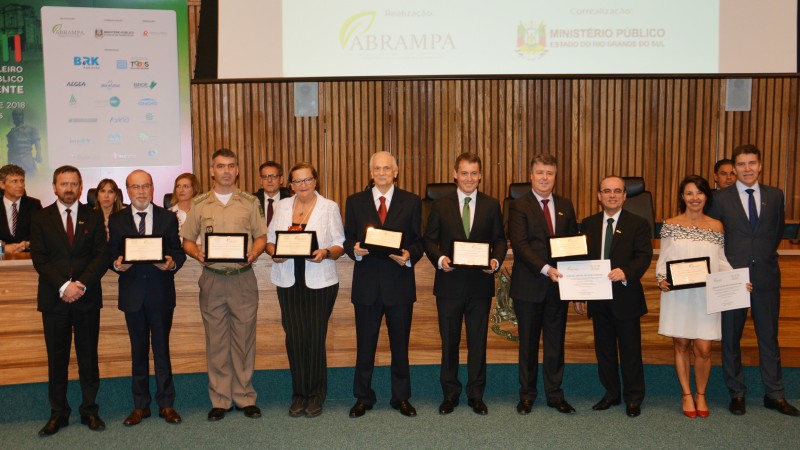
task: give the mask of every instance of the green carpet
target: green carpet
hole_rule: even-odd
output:
[[[406,419],[389,406],[389,370],[385,367],[376,368],[374,383],[379,403],[361,419],[350,419],[347,414],[352,404],[352,368],[329,370],[330,389],[323,415],[314,419],[290,418],[287,413],[291,385],[288,371],[258,371],[254,380],[264,417],[254,420],[235,410],[220,422],[210,423],[205,419],[209,405],[206,388],[207,376],[203,374],[176,375],[177,407],[185,422],[170,426],[155,416],[130,429],[120,424],[131,409],[130,378],[103,379],[98,399],[101,417],[108,423],[105,432],[92,432],[78,423],[79,383],[70,382],[69,397],[73,410],[70,426],[51,437],[41,438],[36,435],[49,416],[46,383],[0,387],[0,447],[8,449],[48,448],[353,448],[508,448],[798,448],[800,441],[800,419],[783,416],[762,406],[762,391],[757,368],[746,367],[747,381],[753,387],[748,398],[748,413],[740,418],[727,412],[728,396],[722,384],[720,367],[714,367],[707,395],[712,415],[707,419],[687,419],[680,413],[680,390],[671,365],[646,365],[647,394],[640,418],[627,418],[621,405],[599,413],[590,408],[603,395],[594,364],[571,364],[566,367],[564,385],[567,400],[579,411],[574,415],[563,415],[545,406],[541,392],[530,415],[520,417],[515,410],[517,399],[517,365],[491,365],[488,369],[489,386],[484,398],[489,408],[489,416],[477,416],[466,405],[465,397],[452,415],[440,416],[436,410],[442,397],[438,381],[438,366],[412,366],[412,401],[420,416]],[[783,369],[788,401],[800,407],[800,369]],[[462,367],[462,382],[467,378]]]

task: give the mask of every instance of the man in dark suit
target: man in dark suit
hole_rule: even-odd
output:
[[[619,405],[621,396],[626,404],[626,414],[630,417],[639,416],[645,393],[644,373],[642,357],[640,319],[647,311],[643,288],[640,280],[650,265],[653,253],[650,228],[646,220],[621,208],[627,198],[624,180],[614,175],[602,180],[599,186],[598,198],[604,210],[583,220],[581,230],[587,237],[590,260],[610,259],[611,271],[607,276],[612,282],[612,299],[588,301],[588,315],[592,319],[599,378],[606,391],[602,399],[591,408],[595,410],[605,410],[614,405]],[[586,302],[574,302],[575,310],[580,314],[585,314],[587,310]],[[618,366],[621,366],[622,388],[620,383]]]
[[[509,218],[509,234],[514,256],[513,273],[510,290],[518,322],[519,340],[519,362],[520,400],[516,408],[519,414],[529,414],[537,394],[538,358],[540,334],[543,341],[543,381],[548,405],[565,414],[575,413],[575,409],[566,401],[561,386],[564,369],[564,343],[569,302],[560,301],[557,282],[561,276],[550,256],[549,236],[572,235],[577,234],[577,224],[571,200],[553,194],[557,171],[557,159],[551,155],[538,155],[532,159],[530,167],[531,192],[511,202]]]
[[[34,212],[42,209],[41,202],[37,199],[25,195],[25,171],[19,166],[9,164],[0,169],[3,177],[0,186],[3,190],[3,207],[0,211],[0,240],[5,241],[5,253],[25,252],[30,246],[31,217]]]
[[[458,404],[462,388],[458,375],[462,319],[466,324],[468,354],[468,371],[467,392],[468,404],[476,414],[485,415],[489,411],[483,400],[486,381],[486,347],[489,313],[495,290],[494,275],[504,260],[507,248],[499,202],[477,190],[481,179],[481,160],[475,153],[462,153],[456,160],[453,174],[457,187],[457,191],[435,202],[428,221],[424,238],[425,252],[436,269],[434,285],[442,346],[440,378],[444,399],[439,408],[439,414],[450,414]],[[453,240],[489,241],[489,269],[453,267]]]
[[[714,168],[714,180],[716,185],[716,189],[719,190],[723,189],[735,183],[737,179],[737,176],[734,167],[733,161],[724,157],[716,162]]]
[[[734,149],[733,156],[738,182],[715,193],[710,215],[722,221],[725,229],[725,251],[727,259],[734,268],[749,267],[750,278],[753,288],[751,295],[751,313],[758,343],[762,383],[765,387],[764,406],[787,415],[798,416],[800,412],[785,400],[785,391],[781,373],[780,350],[778,340],[781,278],[777,250],[784,231],[785,202],[783,193],[780,189],[760,184],[758,178],[762,168],[761,152],[756,146],[745,144]],[[747,315],[747,308],[722,312],[722,359],[724,380],[731,398],[729,409],[735,415],[745,415],[745,394],[747,389],[742,368],[740,342]]]
[[[126,178],[126,186],[131,204],[109,217],[109,258],[112,262],[112,269],[119,274],[119,299],[118,306],[124,313],[131,343],[133,411],[122,423],[127,426],[133,426],[150,416],[149,361],[150,343],[152,344],[156,383],[156,401],[159,407],[159,416],[169,423],[181,423],[181,418],[174,408],[175,393],[169,351],[169,337],[176,301],[174,279],[175,272],[181,268],[186,259],[178,233],[177,215],[153,204],[152,199],[154,189],[151,174],[141,170],[135,170]],[[125,237],[138,235],[164,236],[164,263],[124,264]]]
[[[39,431],[39,435],[52,435],[68,424],[71,411],[67,401],[68,370],[73,329],[82,395],[80,408],[81,422],[97,432],[106,428],[98,413],[99,408],[95,401],[99,386],[98,345],[100,314],[102,303],[101,279],[107,268],[107,246],[104,219],[101,213],[78,201],[82,190],[82,181],[80,171],[72,166],[61,166],[53,172],[53,188],[58,201],[33,214],[31,230],[31,255],[33,264],[39,275],[38,294],[38,309],[42,314],[44,334],[48,357],[49,393],[51,416],[45,426]]]
[[[275,203],[281,199],[288,197],[291,195],[288,189],[284,187],[283,170],[282,165],[274,161],[268,161],[260,165],[259,169],[261,184],[261,188],[253,194],[259,199],[262,209],[265,213],[267,227],[269,226],[274,213]]]
[[[416,416],[416,411],[409,401],[411,391],[408,349],[414,302],[416,298],[414,266],[424,254],[420,233],[421,202],[418,196],[393,186],[399,170],[395,159],[389,152],[377,152],[370,159],[370,169],[374,187],[347,197],[345,212],[345,252],[355,261],[353,275],[351,300],[354,305],[357,341],[357,355],[354,382],[354,395],[357,401],[350,411],[350,417],[360,417],[376,403],[376,396],[371,386],[375,354],[382,318],[386,319],[392,357],[391,367],[392,393],[390,404],[406,416]],[[361,247],[369,227],[382,228],[404,232],[400,255],[385,255],[373,254]]]

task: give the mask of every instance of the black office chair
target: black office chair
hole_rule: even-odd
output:
[[[173,194],[171,193],[165,193],[163,199],[163,207],[168,209],[172,207],[171,201],[172,199]]]
[[[640,177],[622,177],[625,183],[627,197],[623,209],[638,215],[648,221],[651,233],[651,237],[656,237],[655,233],[656,229],[655,225],[653,203],[651,192],[645,190],[644,178]]]
[[[87,205],[93,208],[95,204],[97,195],[97,189],[95,188],[89,188],[87,192]]]
[[[531,185],[528,181],[523,183],[513,183],[509,185],[509,195],[504,199],[502,212],[503,212],[504,229],[506,234],[506,237],[509,238],[509,233],[508,226],[510,210],[510,203],[515,199],[522,197],[532,190]]]
[[[422,214],[421,233],[424,235],[431,209],[435,201],[443,197],[456,191],[456,183],[429,183],[426,187],[426,195],[422,202]]]

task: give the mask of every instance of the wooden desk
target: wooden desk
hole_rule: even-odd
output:
[[[38,277],[29,259],[9,258],[0,262],[0,385],[47,381],[47,361],[40,314],[36,310],[36,293]],[[171,338],[172,363],[175,373],[206,372],[205,339],[198,303],[200,266],[191,258],[176,276],[177,304]],[[102,377],[130,376],[130,347],[123,313],[117,309],[117,275],[110,271],[103,277],[104,305],[101,314],[101,326],[99,346],[100,372]],[[269,279],[270,261],[263,256],[255,265],[260,297],[257,338],[257,369],[288,368],[276,291]],[[415,304],[410,346],[411,364],[439,364],[441,358],[435,298],[432,294],[434,269],[424,257],[416,267],[418,300]],[[783,274],[780,337],[783,366],[800,367],[800,251],[789,249],[781,251],[780,263]],[[354,366],[356,350],[354,318],[350,297],[353,262],[344,256],[337,263],[340,285],[339,295],[332,314],[327,342],[328,362],[331,367]],[[660,291],[655,287],[654,272],[656,258],[643,279],[650,313],[642,319],[644,359],[646,363],[673,364],[672,339],[657,335]],[[566,361],[572,363],[595,363],[590,320],[569,311],[566,341]],[[517,363],[517,344],[490,331],[487,356],[490,363]],[[744,364],[758,365],[758,355],[752,322],[748,321],[742,344]],[[389,366],[391,357],[384,325],[375,364]],[[77,367],[74,356],[70,368],[70,378],[77,379]],[[714,344],[713,351],[714,364],[719,364],[719,344]],[[466,361],[465,337],[462,341],[462,362]],[[506,267],[510,268],[513,255],[509,255]]]

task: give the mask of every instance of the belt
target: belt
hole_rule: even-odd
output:
[[[245,266],[238,269],[216,269],[208,266],[204,266],[204,269],[215,274],[225,276],[229,276],[238,275],[246,272],[252,269],[252,264]]]

